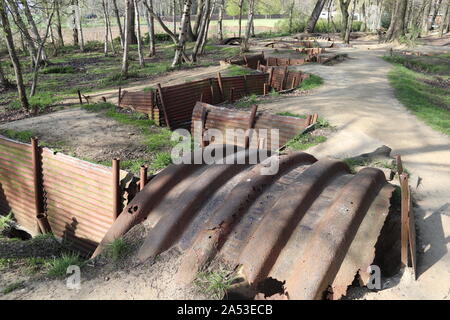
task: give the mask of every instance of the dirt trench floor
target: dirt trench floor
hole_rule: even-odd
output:
[[[390,49],[373,43],[355,41],[355,48],[343,49],[351,57],[347,61],[331,67],[320,65],[306,65],[297,68],[317,74],[325,80],[325,84],[309,96],[287,98],[274,104],[264,104],[261,108],[279,112],[284,111],[303,114],[316,112],[337,128],[338,132],[327,141],[308,150],[318,158],[345,158],[372,151],[382,145],[391,146],[393,155],[400,154],[408,171],[412,173],[410,182],[417,204],[414,209],[415,213],[418,241],[418,281],[414,281],[406,274],[401,278],[386,280],[392,288],[376,292],[358,293],[358,297],[365,299],[450,299],[450,257],[449,253],[450,219],[450,138],[432,129],[415,117],[395,98],[394,89],[390,86],[387,75],[392,66],[380,58]],[[421,49],[431,52],[435,51],[435,47]],[[442,51],[446,47],[438,47]]]

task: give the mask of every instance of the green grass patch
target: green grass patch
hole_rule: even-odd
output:
[[[0,134],[8,138],[25,143],[30,143],[32,137],[34,137],[34,133],[30,131],[18,131],[10,129],[0,129]]]
[[[41,90],[40,91],[36,93],[33,97],[28,97],[28,100],[30,107],[31,110],[37,109],[39,111],[43,111],[49,107],[52,106],[60,100],[60,98],[58,98],[54,92],[49,92]],[[16,99],[10,103],[8,107],[10,109],[15,109],[13,110],[21,109],[22,107],[19,100]]]
[[[245,97],[235,103],[235,106],[239,108],[247,108],[258,103],[259,101],[259,99],[257,95],[256,94],[252,94],[252,95]]]
[[[198,273],[194,283],[200,291],[201,291],[216,299],[223,299],[234,281],[235,281],[237,277],[234,272],[223,270],[216,271],[212,271],[202,272]]]
[[[8,258],[0,258],[0,270],[6,269],[10,267],[14,264],[15,260],[16,259]]]
[[[107,246],[106,253],[107,255],[112,261],[117,262],[123,259],[127,254],[130,250],[130,245],[121,238],[117,238],[119,239],[116,239]]]
[[[50,260],[46,258],[36,257],[30,257],[32,258],[27,258],[25,262],[25,272],[30,275],[36,274],[37,273],[47,268],[48,268],[49,263],[51,262]]]
[[[299,118],[305,119],[306,117],[305,115],[293,114],[295,113],[287,112],[280,112],[275,114],[282,116],[287,116]]]
[[[292,150],[300,151],[305,150],[309,148],[324,142],[328,139],[324,136],[319,136],[321,135],[316,136],[309,134],[300,134],[295,137],[286,143],[286,147]]]
[[[172,163],[171,154],[168,152],[159,152],[161,153],[157,153],[154,160],[151,165],[150,169],[154,172],[158,171],[165,168],[166,167]]]
[[[50,66],[45,68],[40,71],[44,74],[64,74],[75,73],[76,71],[74,67],[70,66]]]
[[[418,56],[410,55],[406,56],[402,55],[393,55],[391,56],[384,56],[383,59],[388,62],[402,65],[409,68],[417,71],[435,74],[450,74],[450,62],[449,57],[445,55],[435,56]]]
[[[412,111],[417,117],[436,130],[450,136],[450,111],[446,109],[450,104],[450,97],[449,92],[444,89],[427,84],[421,81],[422,77],[420,73],[410,70],[400,64],[395,64],[393,69],[389,73],[389,79],[391,84],[395,90],[395,94],[398,100],[406,107]]]
[[[305,79],[300,85],[298,88],[304,91],[306,91],[314,89],[323,85],[324,81],[322,77],[312,74],[311,74],[309,78]]]
[[[225,74],[227,76],[231,76],[229,77],[236,76],[240,76],[249,75],[253,73],[252,69],[247,68],[242,66],[236,65],[231,65],[226,69]]]
[[[10,293],[16,290],[21,289],[25,287],[25,282],[23,281],[17,281],[19,282],[15,282],[9,285],[1,291],[5,295]]]
[[[52,277],[60,278],[65,276],[67,271],[67,267],[74,265],[81,267],[84,265],[84,261],[78,254],[74,253],[64,253],[59,258],[55,258],[48,262],[48,275]]]

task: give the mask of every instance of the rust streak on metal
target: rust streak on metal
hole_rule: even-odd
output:
[[[113,215],[114,219],[118,219],[117,218],[120,213],[121,209],[121,202],[120,197],[121,199],[120,190],[120,159],[116,158],[112,160],[112,171],[113,171],[112,175],[113,197]]]

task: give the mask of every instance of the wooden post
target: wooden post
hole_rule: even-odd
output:
[[[170,129],[170,124],[166,108],[162,91],[162,88],[160,84],[158,82],[157,87],[157,89],[159,94],[161,103],[161,107],[163,111],[166,124]]]
[[[247,79],[247,75],[245,75],[243,76],[244,82],[244,89],[245,95],[248,95],[249,94],[248,89]]]
[[[44,213],[43,193],[42,178],[42,174],[41,157],[38,138],[34,137],[31,140],[32,152],[33,174],[34,195],[35,209],[35,216],[37,223],[37,232],[45,233],[46,231],[41,229],[39,219]]]
[[[248,124],[248,129],[246,133],[245,140],[245,148],[247,149],[249,148],[250,140],[251,135],[250,132],[254,127],[255,123],[255,119],[258,107],[257,105],[253,105],[252,108],[249,119]]]
[[[396,156],[397,172],[400,176],[403,172],[403,166],[402,162],[401,157],[402,156],[398,155]]]
[[[219,73],[217,73],[218,82],[220,94],[221,95],[222,103],[224,100],[224,94],[223,83],[220,71]]]
[[[82,106],[83,102],[81,94],[81,91],[79,90],[77,90],[78,95],[80,104],[81,104]]]
[[[120,159],[116,158],[112,160],[112,173],[113,195],[113,215],[115,221],[120,214],[121,210],[120,189]]]
[[[264,95],[265,97],[268,93],[268,84],[266,83],[264,83]]]
[[[272,88],[273,86],[273,82],[274,68],[270,68],[269,83],[268,83]]]
[[[407,175],[403,173],[399,176],[401,188],[401,262],[403,266],[408,267],[408,246],[409,230],[408,232],[409,226],[408,219],[410,207],[409,192],[408,179]]]
[[[140,191],[143,190],[147,182],[147,173],[148,167],[144,165],[143,164],[140,168]]]
[[[235,102],[234,101],[234,88],[230,88],[230,96],[229,98],[231,103]]]
[[[121,97],[122,89],[123,88],[119,87],[118,98],[118,106],[120,106],[121,102]]]

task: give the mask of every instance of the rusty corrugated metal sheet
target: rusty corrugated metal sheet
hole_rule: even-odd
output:
[[[127,232],[131,227],[145,219],[150,231],[138,253],[138,259],[142,261],[149,260],[175,245],[182,252],[181,263],[175,278],[178,285],[182,286],[194,280],[197,273],[214,260],[233,267],[240,266],[245,279],[256,291],[268,278],[280,283],[280,292],[271,297],[294,299],[322,299],[331,291],[345,285],[350,285],[358,269],[370,263],[373,258],[374,245],[389,210],[390,198],[394,188],[388,184],[381,170],[370,168],[364,169],[353,175],[345,163],[333,160],[317,160],[311,155],[300,152],[280,156],[278,173],[274,175],[261,175],[261,170],[267,166],[266,162],[255,165],[226,165],[171,165],[145,187],[127,207],[105,237],[96,251],[97,255],[107,243]],[[248,158],[255,150],[240,150],[241,157]],[[362,257],[353,261],[354,255]]]
[[[45,190],[46,210],[51,227],[56,236],[72,242],[75,247],[86,253],[92,253],[95,248],[114,221],[113,202],[113,181],[111,168],[86,162],[60,153],[55,154],[51,149],[43,148],[42,155],[43,185]]]
[[[124,92],[119,91],[119,107],[131,109],[138,112],[148,114],[150,119],[154,120],[159,126],[160,120],[164,120],[160,113],[160,111],[155,102],[155,93],[152,91],[146,92],[142,91],[134,92],[122,91]]]
[[[5,215],[12,211],[17,222],[33,234],[37,232],[36,212],[35,203],[35,191],[33,181],[33,173],[32,150],[31,145],[18,142],[4,137],[0,137],[0,214]]]
[[[196,105],[192,114],[192,120],[193,124],[191,130],[194,136],[201,137],[204,129],[206,134],[208,129],[213,129],[220,130],[226,139],[225,133],[226,129],[238,129],[247,130],[251,112],[245,111],[232,110],[226,108],[213,106],[205,103],[198,102]],[[274,129],[279,129],[279,145],[272,145],[272,137],[269,131],[265,141],[262,141],[267,148],[272,149],[277,149],[285,144],[291,139],[306,129],[310,124],[312,117],[299,118],[295,117],[277,115],[264,112],[256,113],[256,115],[253,128],[257,131],[261,129],[265,129],[269,130]],[[244,148],[244,138],[240,141],[225,141],[226,144],[235,144]],[[202,115],[206,113],[206,120],[203,126],[199,127],[195,125],[195,120],[198,124],[202,123]]]

